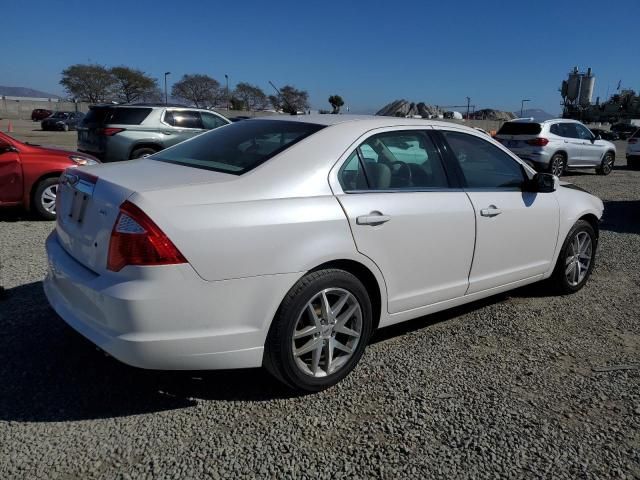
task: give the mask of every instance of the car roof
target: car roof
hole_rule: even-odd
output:
[[[518,118],[511,120],[505,123],[536,123],[540,124],[557,123],[581,123],[580,121],[572,119],[555,118],[546,120],[536,120],[532,117],[528,118]]]
[[[275,121],[289,121],[314,124],[326,126],[330,126],[348,123],[354,125],[365,126],[369,129],[382,127],[405,126],[448,127],[452,127],[466,129],[478,133],[474,128],[456,123],[427,119],[422,119],[373,115],[329,114],[293,115],[276,114],[267,116],[256,117],[245,121],[258,121],[262,120]]]

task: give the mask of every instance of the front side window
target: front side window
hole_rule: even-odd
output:
[[[185,128],[202,129],[203,127],[199,112],[186,110],[170,110],[165,112],[164,121],[169,125],[180,128]]]
[[[248,120],[228,125],[224,128],[216,129],[195,137],[164,150],[148,158],[153,160],[239,175],[255,168],[293,145],[323,128],[323,125],[314,124],[295,121],[265,120]]]
[[[340,172],[340,181],[345,191],[362,190],[409,190],[435,188],[448,188],[448,181],[439,154],[429,136],[420,131],[398,131],[381,133],[368,138],[350,155]]]
[[[201,118],[202,120],[203,128],[208,130],[220,127],[221,126],[229,124],[221,118],[216,115],[206,112],[200,112]]]
[[[520,164],[505,152],[489,142],[475,136],[464,133],[449,131],[442,131],[445,138],[457,160],[464,176],[467,187],[487,189],[520,188],[525,179],[525,175]]]
[[[582,125],[578,124],[574,124],[575,127],[579,138],[587,140],[591,140],[593,137],[592,132]]]

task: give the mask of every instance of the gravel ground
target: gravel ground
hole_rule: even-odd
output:
[[[537,285],[379,331],[358,368],[341,384],[317,395],[295,396],[260,370],[228,372],[151,372],[128,367],[103,354],[71,330],[48,309],[40,284],[46,268],[42,241],[53,226],[15,211],[0,213],[1,279],[8,293],[0,303],[0,478],[298,478],[395,477],[424,478],[640,478],[640,327],[637,320],[640,304],[640,172],[628,171],[620,154],[616,170],[606,178],[587,172],[565,177],[604,199],[606,208],[596,269],[588,285],[574,296],[550,297]],[[604,366],[615,367],[610,371],[597,371]]]

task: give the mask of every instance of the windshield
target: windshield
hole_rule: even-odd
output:
[[[63,119],[68,117],[68,113],[62,112],[55,112],[52,116],[51,114],[51,118],[63,118]]]
[[[266,120],[249,120],[221,127],[204,134],[198,136],[155,154],[149,158],[155,160],[238,175],[242,174],[258,166],[301,140],[323,128],[321,125],[292,121]]]
[[[506,122],[500,129],[497,133],[497,135],[538,135],[541,131],[541,126],[539,123],[525,122]]]

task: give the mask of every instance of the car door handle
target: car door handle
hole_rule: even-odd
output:
[[[373,211],[368,215],[358,216],[356,219],[356,223],[359,225],[368,225],[373,226],[380,225],[389,221],[392,217],[385,215],[378,211]]]
[[[502,213],[502,210],[498,208],[494,205],[491,205],[488,207],[480,210],[480,212],[481,216],[488,217],[494,217]]]

